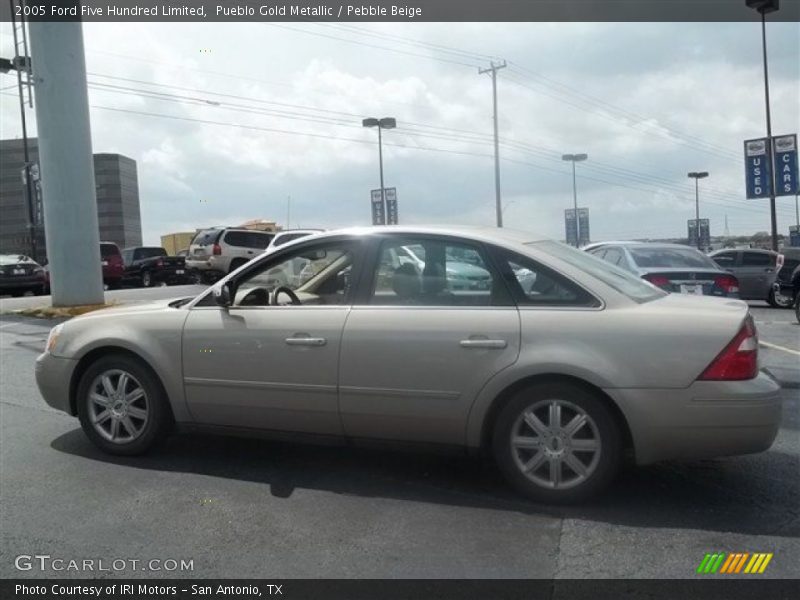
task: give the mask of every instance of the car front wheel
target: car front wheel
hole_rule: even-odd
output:
[[[91,365],[82,376],[77,391],[77,406],[79,419],[84,432],[94,444],[107,453],[121,455],[133,455],[145,452],[166,435],[172,420],[166,398],[156,377],[148,368],[132,357],[120,355],[111,355],[102,358]]]
[[[571,503],[583,500],[599,492],[612,481],[620,465],[622,452],[621,433],[614,417],[602,399],[581,387],[568,383],[543,383],[532,385],[516,393],[500,412],[494,425],[493,440],[493,453],[500,469],[514,487],[532,499],[549,503]]]

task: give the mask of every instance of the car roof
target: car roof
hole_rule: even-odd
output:
[[[409,226],[393,225],[391,226],[372,226],[352,227],[320,232],[314,236],[315,240],[343,235],[364,236],[385,234],[428,235],[452,236],[470,239],[474,241],[496,242],[503,241],[512,244],[521,244],[551,239],[528,231],[506,228],[478,226],[453,226],[427,225]]]

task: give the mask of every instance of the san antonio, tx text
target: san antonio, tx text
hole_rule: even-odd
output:
[[[165,596],[177,595],[179,591],[193,595],[204,596],[250,596],[254,597],[282,595],[282,585],[268,584],[260,587],[255,585],[221,585],[214,586],[192,585],[185,589],[179,589],[174,585],[117,584],[103,585],[75,585],[53,584],[48,586],[44,585],[33,585],[15,584],[15,596],[36,596],[49,594],[53,596],[92,596],[97,597],[119,595],[130,595],[134,596],[155,595]]]

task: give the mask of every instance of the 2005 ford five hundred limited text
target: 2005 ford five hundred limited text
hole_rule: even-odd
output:
[[[529,497],[548,502],[574,502],[596,493],[612,480],[627,450],[640,465],[664,459],[731,455],[764,451],[773,443],[780,421],[779,385],[758,370],[758,338],[746,304],[738,300],[669,294],[607,262],[552,241],[536,240],[529,234],[497,229],[381,227],[330,232],[295,240],[238,268],[196,298],[103,310],[55,326],[35,369],[39,388],[48,404],[78,417],[87,436],[104,451],[117,454],[141,454],[179,425],[331,439],[356,443],[374,440],[454,446],[490,452],[509,481]]]

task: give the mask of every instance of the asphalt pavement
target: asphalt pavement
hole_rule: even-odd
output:
[[[765,453],[713,460],[668,462],[642,468],[627,467],[610,491],[588,505],[562,509],[530,503],[511,491],[491,464],[477,458],[300,445],[210,436],[173,436],[159,451],[137,458],[113,458],[98,452],[81,433],[77,420],[47,407],[36,390],[32,366],[54,322],[6,315],[0,318],[0,577],[87,577],[93,573],[62,571],[16,571],[13,561],[20,554],[44,554],[68,559],[193,560],[191,572],[142,570],[141,563],[95,576],[168,577],[358,577],[691,578],[706,552],[774,552],[766,577],[799,577],[800,569],[800,391],[790,381],[797,377],[800,330],[792,311],[753,307],[762,342],[762,368],[785,370],[784,421],[775,445]],[[180,288],[138,290],[136,301],[188,293]]]

